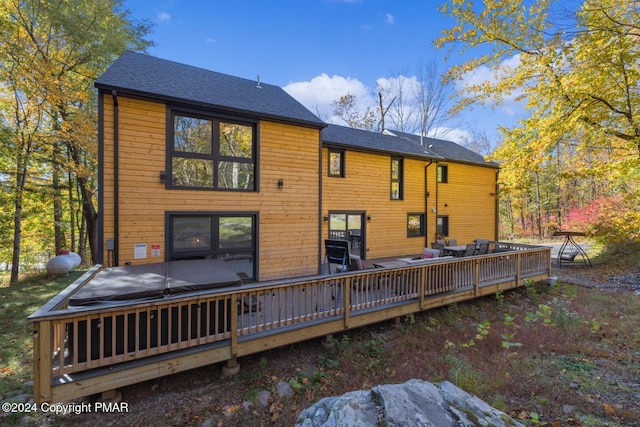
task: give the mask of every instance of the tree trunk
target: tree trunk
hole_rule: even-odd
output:
[[[52,174],[53,196],[54,224],[54,230],[55,254],[59,254],[62,249],[66,249],[66,240],[64,235],[63,222],[63,215],[62,196],[60,186],[60,175],[59,148],[57,144],[55,144],[53,154],[53,170]]]
[[[14,223],[13,244],[12,261],[10,281],[10,286],[16,283],[19,279],[20,252],[21,248],[21,227],[22,205],[22,189],[19,184],[21,174],[19,172],[18,176],[19,180],[16,189],[16,193],[14,199]]]
[[[538,232],[538,238],[542,240],[542,220],[541,209],[540,186],[540,181],[538,172],[535,172],[535,182],[536,200],[535,204],[536,210],[536,220]]]
[[[98,258],[98,228],[97,213],[93,203],[93,193],[91,189],[89,180],[85,177],[78,175],[76,177],[77,184],[80,191],[82,210],[83,215],[86,226],[87,234],[91,256],[90,263],[95,263]],[[70,141],[68,145],[71,156],[79,171],[82,164],[82,160],[78,150],[73,145]],[[82,259],[85,263],[90,260]]]
[[[26,183],[26,161],[23,155],[20,152],[17,157],[17,164],[16,183],[14,199],[14,225],[13,242],[12,263],[10,281],[10,286],[16,283],[19,279],[21,248],[21,230],[22,208],[24,190]]]
[[[79,253],[78,250],[76,238],[76,205],[74,202],[73,192],[74,194],[74,188],[72,184],[72,175],[69,171],[67,174],[68,184],[68,203],[70,215],[69,223],[70,225],[70,249],[72,252]]]

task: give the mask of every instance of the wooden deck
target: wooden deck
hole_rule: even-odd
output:
[[[496,242],[491,242],[491,248],[505,251],[482,256],[451,259],[420,265],[370,269],[344,274],[316,276],[258,283],[140,301],[116,302],[84,307],[69,307],[69,299],[100,270],[94,268],[28,318],[34,325],[34,397],[37,402],[58,402],[102,392],[214,363],[225,362],[232,367],[240,357],[441,306],[522,286],[525,280],[543,280],[549,277],[551,269],[551,248]]]

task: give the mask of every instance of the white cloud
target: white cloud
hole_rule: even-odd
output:
[[[377,87],[380,87],[384,91],[391,93],[397,94],[400,88],[402,90],[403,102],[408,103],[415,102],[415,95],[419,89],[420,85],[416,76],[411,76],[400,75],[392,77],[381,77],[376,80]]]
[[[207,44],[211,44],[216,43],[216,40],[212,38],[206,38],[205,41]]]
[[[168,22],[171,20],[171,16],[169,13],[165,12],[157,12],[156,15],[157,20],[160,22]]]
[[[438,127],[431,130],[427,136],[438,139],[441,139],[455,142],[459,144],[469,141],[472,137],[471,133],[465,130],[457,128],[442,127]]]
[[[344,124],[332,118],[333,108],[332,103],[338,100],[342,96],[349,94],[354,95],[358,102],[357,108],[361,111],[365,111],[368,106],[375,105],[375,101],[366,85],[354,78],[335,75],[331,77],[324,72],[308,81],[288,83],[283,89],[315,114],[319,114],[323,120],[330,121],[340,124]]]
[[[386,14],[385,15],[385,23],[388,25],[394,25],[395,21],[394,15],[388,13]]]
[[[342,96],[349,94],[356,96],[358,102],[357,109],[363,113],[367,108],[377,108],[377,100],[375,90],[369,88],[358,79],[336,75],[330,76],[324,72],[308,81],[292,82],[286,85],[283,89],[321,119],[328,123],[345,125],[344,121],[333,116],[333,108],[332,103],[336,101]],[[473,138],[473,133],[451,123],[444,126],[433,129],[428,136],[464,144]],[[393,77],[381,77],[376,80],[377,85],[381,87],[396,87],[401,83],[405,89],[405,102],[413,102],[414,90],[418,84],[416,76],[407,76],[402,75]],[[483,116],[483,128],[489,130],[493,127],[491,123],[496,117],[495,113],[485,114]],[[475,113],[482,113],[482,108]]]

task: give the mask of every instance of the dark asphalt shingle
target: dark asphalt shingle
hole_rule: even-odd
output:
[[[454,142],[435,138],[423,137],[422,142],[430,151],[438,154],[447,160],[462,162],[467,163],[478,164],[490,167],[498,167],[497,163],[486,161],[483,156]],[[390,131],[395,135],[400,138],[411,142],[418,145],[420,144],[420,136],[397,131]]]
[[[336,125],[330,125],[322,131],[322,139],[324,144],[327,144],[366,151],[372,151],[384,153],[419,157],[440,160],[441,156],[409,140],[386,134],[373,132]]]
[[[127,93],[175,102],[180,102],[221,109],[227,111],[301,124],[313,127],[321,128],[325,126],[323,122],[280,87],[260,82],[260,89],[256,80],[244,79],[138,53],[127,51],[111,65],[95,82],[95,86],[100,89]]]
[[[330,125],[322,131],[323,143],[357,150],[377,152],[394,155],[412,156],[431,159],[438,161],[453,161],[480,165],[490,167],[499,167],[496,163],[486,161],[483,156],[451,141],[425,137],[421,140],[420,136],[396,131],[387,131],[383,133],[372,132],[336,125]]]

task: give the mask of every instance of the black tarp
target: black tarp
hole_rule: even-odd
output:
[[[150,264],[105,268],[70,297],[69,305],[74,306],[92,305],[109,302],[160,298],[164,296],[231,286],[238,286],[242,284],[241,278],[220,259],[204,259],[202,260],[184,260]]]

